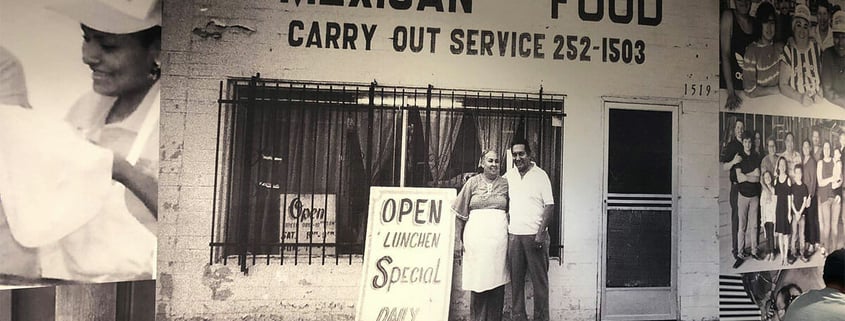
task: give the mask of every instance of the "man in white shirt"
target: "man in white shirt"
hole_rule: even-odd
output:
[[[532,161],[531,149],[526,139],[518,138],[511,143],[511,150],[516,170],[510,169],[506,175],[509,185],[510,211],[508,252],[510,267],[512,291],[512,320],[517,321],[527,320],[525,305],[525,281],[526,273],[531,279],[534,292],[534,310],[533,319],[539,321],[549,321],[549,280],[548,276],[550,240],[547,227],[551,220],[554,207],[554,201],[550,181],[547,174]]]
[[[844,320],[845,320],[845,249],[840,249],[833,252],[826,258],[822,277],[825,283],[825,288],[817,290],[811,290],[803,294],[794,300],[790,305],[783,320],[788,321]]]

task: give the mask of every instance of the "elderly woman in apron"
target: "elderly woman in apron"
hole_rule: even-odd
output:
[[[42,167],[31,173],[54,193],[47,195],[38,192],[35,184],[28,184],[33,195],[41,195],[41,203],[67,204],[84,203],[88,205],[74,206],[72,210],[41,204],[30,195],[0,187],[0,193],[13,236],[22,245],[38,249],[41,277],[91,282],[105,282],[152,278],[155,274],[156,246],[159,103],[159,56],[161,44],[161,8],[157,0],[146,1],[150,7],[138,9],[137,2],[115,0],[76,0],[49,8],[79,21],[83,34],[82,61],[92,69],[93,90],[83,96],[74,104],[63,122],[52,121],[36,113],[13,112],[18,124],[38,125],[49,130],[34,132],[9,121],[2,134],[5,144],[14,144],[13,137],[19,134],[35,160],[29,167]],[[5,168],[27,167],[18,156],[6,153]],[[13,182],[20,175],[8,170],[5,177]],[[75,163],[79,166],[62,166],[61,162]],[[64,199],[73,196],[76,200]]]
[[[502,319],[504,296],[504,285],[510,281],[506,264],[507,236],[508,185],[506,179],[500,176],[500,159],[494,150],[482,153],[479,166],[483,169],[482,173],[469,179],[459,193],[452,207],[458,217],[458,225],[464,249],[461,284],[463,289],[471,291],[471,321],[497,321]]]

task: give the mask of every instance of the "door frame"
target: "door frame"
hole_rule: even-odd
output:
[[[679,118],[682,108],[681,101],[662,99],[635,99],[602,97],[602,125],[603,143],[602,176],[602,210],[598,233],[600,245],[598,249],[599,254],[598,293],[598,307],[597,320],[643,320],[666,319],[678,319],[680,314],[680,302],[678,294],[679,242],[680,221],[678,213],[679,189],[679,131]],[[606,274],[607,236],[608,182],[609,116],[612,109],[672,112],[672,180],[671,215],[672,219],[671,228],[671,261],[670,296],[675,300],[670,305],[670,313],[666,314],[634,315],[625,315],[609,316],[605,315],[607,301]],[[637,288],[641,290],[647,290],[665,289],[665,287],[657,288]],[[635,291],[637,290],[621,289],[617,291]]]

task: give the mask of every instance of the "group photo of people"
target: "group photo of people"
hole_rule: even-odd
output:
[[[735,110],[747,104],[757,104],[763,108],[777,101],[792,101],[794,105],[807,107],[826,103],[845,108],[845,13],[842,1],[834,0],[721,0],[720,5],[720,86],[724,94],[722,106],[727,110]],[[760,97],[778,97],[783,99],[769,98],[763,99]]]
[[[845,149],[845,129],[841,121],[794,117],[729,113],[720,113],[720,191],[719,195],[720,219],[720,263],[723,273],[737,273],[817,266],[821,265],[826,255],[845,246],[845,230],[843,226],[843,167],[842,156]]]
[[[50,1],[45,0],[4,5],[3,28],[6,32],[26,34],[13,26],[19,18],[5,15],[18,12],[25,18],[55,21],[43,29],[66,31],[44,41],[55,45],[53,54],[75,58],[71,66],[59,66],[52,75],[42,70],[54,60],[42,58],[37,42],[0,43],[0,111],[0,188],[0,287],[40,286],[92,282],[96,283],[154,279],[156,275],[160,92],[161,10],[159,1],[146,1],[149,10],[135,11],[121,0],[84,0]],[[67,100],[62,94],[65,88],[77,88],[78,83],[85,84]],[[65,34],[73,35],[71,42],[63,40]]]

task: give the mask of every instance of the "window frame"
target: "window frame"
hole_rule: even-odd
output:
[[[263,246],[278,246],[282,253],[253,253],[246,250],[250,245],[241,240],[237,242],[227,241],[228,221],[231,215],[240,215],[239,219],[250,215],[234,213],[229,207],[232,202],[231,185],[235,174],[243,164],[243,155],[237,155],[243,133],[238,133],[247,122],[239,123],[238,110],[259,104],[273,104],[283,102],[312,105],[317,108],[330,107],[359,111],[364,108],[372,120],[373,112],[387,110],[399,111],[399,118],[404,122],[407,118],[410,110],[429,115],[432,111],[449,115],[507,114],[520,117],[525,135],[525,123],[536,119],[537,145],[545,147],[534,151],[549,150],[550,169],[553,184],[558,183],[555,192],[558,203],[552,224],[557,230],[550,251],[551,257],[562,258],[563,241],[563,127],[565,95],[544,93],[541,86],[539,93],[453,89],[443,89],[432,87],[384,86],[379,84],[301,81],[266,79],[258,75],[248,78],[232,78],[220,82],[218,105],[214,190],[209,264],[227,264],[234,260],[246,274],[250,265],[257,265],[260,257],[268,264],[326,264],[327,258],[337,264],[362,260],[365,244],[356,242],[288,243],[280,242]],[[308,255],[288,255],[283,252],[286,246],[302,247],[309,248]],[[371,160],[367,152],[364,170],[369,175]],[[408,153],[406,143],[402,145],[397,154],[402,155]],[[367,137],[371,141],[373,127],[371,123]],[[352,251],[338,251],[339,247],[352,248]],[[334,248],[333,253],[326,254],[326,248]],[[400,139],[407,142],[409,137],[403,135]],[[341,206],[338,193],[336,207]],[[399,164],[401,170],[409,164]],[[232,248],[240,249],[232,255]],[[373,146],[367,142],[367,151]],[[551,138],[552,144],[543,140]]]

